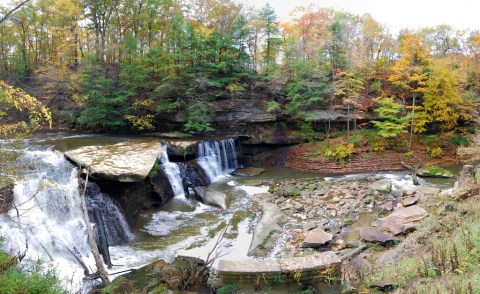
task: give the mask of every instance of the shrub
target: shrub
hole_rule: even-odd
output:
[[[470,140],[461,134],[458,133],[453,136],[449,138],[449,142],[457,146],[469,146],[470,144]]]
[[[354,144],[352,143],[346,143],[328,147],[327,148],[324,152],[324,156],[327,158],[332,159],[344,166],[346,160],[350,160],[355,152]]]
[[[436,148],[431,148],[429,151],[429,155],[431,158],[435,158],[440,157],[443,152],[443,150],[439,147],[434,147]]]
[[[236,284],[227,284],[222,286],[217,290],[217,294],[233,294],[238,293],[238,291],[242,288],[238,285]]]

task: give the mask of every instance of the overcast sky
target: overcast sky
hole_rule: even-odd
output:
[[[388,26],[393,32],[397,32],[400,28],[418,28],[443,24],[447,24],[457,29],[465,29],[480,30],[480,0],[386,0],[268,0],[237,0],[259,8],[263,7],[268,1],[274,8],[281,20],[288,17],[289,13],[294,7],[313,3],[321,7],[330,7],[360,15],[367,13],[371,14],[377,21]]]

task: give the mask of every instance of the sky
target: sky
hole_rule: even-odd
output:
[[[373,16],[374,19],[390,28],[393,33],[397,32],[403,28],[407,28],[416,29],[428,26],[434,26],[442,24],[450,25],[456,29],[465,29],[480,30],[480,0],[367,0],[240,0],[250,5],[259,8],[263,7],[268,1],[273,8],[281,20],[287,19],[290,11],[295,7],[312,3],[320,7],[331,8],[356,14],[361,15],[368,13]]]

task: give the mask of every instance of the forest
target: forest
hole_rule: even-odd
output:
[[[380,135],[390,137],[404,131],[444,133],[463,130],[476,119],[474,112],[479,93],[479,65],[480,31],[460,31],[443,24],[414,31],[406,29],[394,35],[384,26],[367,14],[361,16],[314,6],[296,7],[288,21],[280,22],[269,4],[259,10],[231,1],[207,0],[140,0],[134,1],[112,0],[93,1],[59,0],[28,1],[0,24],[0,75],[5,82],[34,96],[53,111],[57,110],[54,120],[71,128],[99,131],[138,130],[147,131],[158,130],[163,117],[180,112],[185,116],[184,131],[194,133],[214,131],[207,118],[211,109],[207,103],[218,100],[259,99],[265,110],[278,116],[292,118],[307,135],[317,117],[316,109],[347,111],[349,117],[361,119],[364,113],[375,111],[380,119],[375,125]]]
[[[285,277],[291,293],[322,293],[322,284],[342,293],[374,293],[405,289],[409,293],[480,293],[480,228],[478,224],[480,185],[480,138],[478,134],[480,91],[480,29],[459,30],[447,24],[394,31],[368,14],[361,15],[313,5],[297,7],[282,21],[270,4],[255,9],[238,0],[14,0],[9,7],[0,3],[0,243],[0,293],[163,293],[169,289],[197,289],[211,293],[239,293],[239,284],[209,284],[210,270],[220,254],[210,258],[215,249],[245,249],[244,257],[270,257],[280,267],[299,257],[307,265],[322,254],[332,261],[315,274],[321,281],[310,286],[299,281],[310,276],[298,269],[286,274],[282,267],[270,282],[263,274],[246,286],[267,291],[282,286],[279,279]],[[124,171],[136,164],[147,170],[141,176],[128,178],[95,171],[92,165],[105,162]],[[122,219],[125,239],[109,246],[101,213],[119,212],[108,220],[113,228]],[[213,243],[203,265],[196,258],[179,265],[167,265],[165,251],[195,255]],[[52,269],[47,263],[68,255],[75,271]],[[84,262],[97,247],[103,247],[103,262],[95,255],[95,270]],[[28,253],[41,251],[47,264],[23,260]],[[87,245],[83,227],[90,228],[88,214],[98,221]],[[26,229],[20,220],[36,221],[42,214],[48,222]],[[17,253],[3,249],[25,235]],[[252,236],[265,220],[274,229]],[[75,159],[71,152],[93,158],[91,165]],[[39,246],[30,233],[53,238]],[[129,273],[114,280],[112,284],[102,263],[108,265],[108,275]],[[221,200],[214,203],[204,200],[212,193]],[[84,218],[64,215],[81,210]],[[91,204],[100,197],[104,206],[99,208]],[[257,248],[244,248],[255,239]],[[188,236],[181,230],[193,227]],[[101,279],[96,285],[83,282]],[[36,203],[23,211],[21,206]],[[57,231],[68,236],[64,241]],[[221,243],[227,239],[235,245]]]

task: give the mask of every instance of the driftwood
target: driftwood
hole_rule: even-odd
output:
[[[421,163],[418,164],[414,166],[410,165],[403,161],[401,161],[402,166],[403,166],[408,169],[412,171],[412,180],[414,185],[419,185],[418,178],[417,179],[417,174],[418,170],[421,165]]]
[[[94,257],[98,275],[104,285],[108,285],[111,283],[108,276],[107,271],[106,271],[98,249],[96,240],[95,240],[93,231],[91,227],[85,200],[85,195],[88,182],[88,171],[86,175],[85,183],[81,192],[80,195],[81,204],[80,204],[83,216],[87,231],[88,239],[89,244],[91,248],[91,251]]]

